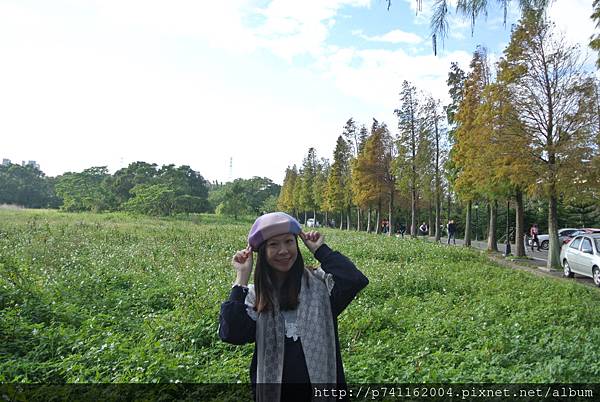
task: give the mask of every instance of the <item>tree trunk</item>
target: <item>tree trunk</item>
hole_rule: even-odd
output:
[[[471,245],[471,215],[472,201],[469,200],[467,206],[465,222],[464,247],[470,247]]]
[[[357,207],[357,231],[361,231],[361,208],[359,207]]]
[[[382,228],[383,214],[382,212],[383,208],[383,204],[380,196],[378,203],[377,223],[378,229],[377,233],[381,233]]]
[[[557,221],[558,217],[557,206],[558,204],[557,197],[553,191],[549,198],[548,224],[549,244],[547,268],[561,269],[560,262],[560,246],[558,236],[558,223]]]
[[[307,211],[304,211],[304,224],[306,224],[307,220]]]
[[[496,230],[497,224],[498,203],[497,200],[493,200],[493,202],[489,202],[490,208],[490,214],[488,234],[487,251],[498,251]]]
[[[515,193],[516,203],[516,222],[515,241],[516,247],[515,254],[517,257],[521,257],[525,256],[524,233],[524,207],[523,192],[519,189]]]
[[[387,236],[392,236],[394,225],[392,214],[393,209],[394,197],[394,192],[393,188],[392,188],[388,205],[388,231]]]
[[[329,211],[325,211],[324,224],[325,227],[329,227],[328,212]]]
[[[505,252],[505,257],[506,257],[511,254],[510,241],[510,198],[507,199],[506,218],[506,238],[505,247],[506,245]]]
[[[441,196],[439,188],[439,183],[436,191],[435,198],[435,227],[436,225],[435,232],[435,241],[439,243],[441,236]]]
[[[375,230],[375,234],[379,234],[380,230],[380,225],[381,227],[380,220],[380,209],[382,209],[378,206],[376,213],[376,221]]]
[[[449,188],[448,187],[447,205],[447,220],[448,222],[451,218],[451,193]]]
[[[411,235],[414,239],[418,236],[417,235],[416,204],[416,190],[413,189],[413,191],[411,191]]]
[[[367,219],[367,224],[366,229],[367,233],[370,233],[371,229],[371,207],[368,208]]]
[[[430,238],[433,234],[432,220],[432,207],[431,200],[429,200],[428,217],[428,223],[427,221],[428,227],[428,235]]]
[[[347,208],[347,230],[349,231],[351,228],[351,208],[349,205]]]

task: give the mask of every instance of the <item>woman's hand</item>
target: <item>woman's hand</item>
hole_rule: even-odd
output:
[[[319,247],[324,243],[324,236],[316,231],[311,231],[307,233],[301,232],[299,235],[303,242],[313,255]]]
[[[249,281],[253,266],[253,257],[251,249],[249,245],[246,249],[236,252],[232,259],[232,264],[236,272],[236,280],[234,284],[235,285],[247,286]]]

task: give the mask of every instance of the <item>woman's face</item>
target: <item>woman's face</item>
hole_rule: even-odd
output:
[[[296,260],[298,251],[295,235],[291,234],[283,234],[269,238],[266,242],[266,259],[270,266],[278,272],[283,273],[287,273],[291,268]]]

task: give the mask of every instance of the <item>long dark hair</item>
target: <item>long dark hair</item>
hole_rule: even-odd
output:
[[[259,312],[273,310],[273,299],[277,298],[281,310],[294,310],[298,305],[301,282],[304,271],[304,261],[298,246],[297,236],[295,236],[297,252],[297,257],[286,277],[277,294],[277,290],[274,284],[274,270],[267,261],[266,252],[266,241],[259,247],[254,275],[254,281],[256,297],[255,310]]]

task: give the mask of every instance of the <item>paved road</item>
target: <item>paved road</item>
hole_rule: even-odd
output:
[[[537,251],[537,250],[532,251],[531,248],[526,248],[526,255],[532,260],[527,260],[532,264],[541,267],[545,267],[547,263],[548,253],[546,250]],[[487,241],[479,241],[471,240],[471,246],[478,249],[487,250]],[[505,252],[505,243],[498,243],[498,250],[501,254]],[[464,240],[462,239],[456,239],[456,245],[464,245]],[[516,249],[514,242],[511,246],[511,254],[515,255],[514,254]],[[440,242],[447,243],[447,237],[442,237]],[[433,241],[433,237],[429,239]]]

